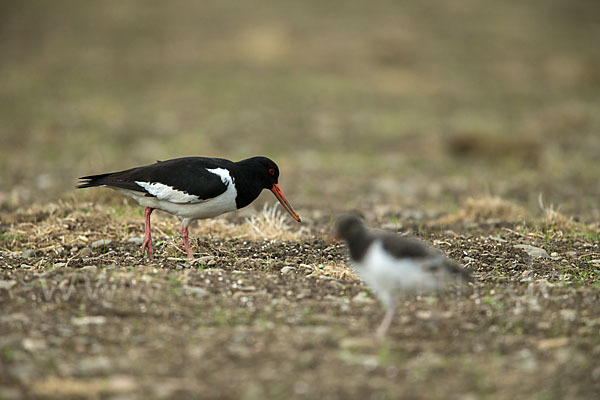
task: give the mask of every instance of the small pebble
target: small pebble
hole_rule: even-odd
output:
[[[79,256],[82,257],[90,257],[93,253],[91,249],[92,248],[86,247],[79,252]]]
[[[202,264],[205,264],[215,259],[215,256],[207,255],[208,256],[203,256],[198,258],[197,261],[198,262]]]
[[[82,271],[88,271],[95,272],[97,271],[97,267],[94,265],[89,265],[81,268]]]
[[[415,314],[415,316],[419,319],[423,320],[427,320],[431,318],[432,316],[432,312],[427,310],[418,310]]]
[[[41,339],[28,338],[24,338],[22,341],[22,345],[24,349],[30,352],[35,352],[39,350],[44,349],[48,346],[47,345],[45,341]]]
[[[513,247],[520,249],[524,251],[531,257],[537,258],[538,257],[547,258],[551,258],[548,254],[544,249],[529,245],[516,245]]]
[[[208,291],[204,288],[203,287],[191,286],[184,285],[183,288],[185,290],[186,294],[193,294],[199,296],[203,296],[208,295]]]
[[[91,247],[94,248],[106,247],[107,246],[113,241],[109,239],[100,239],[102,240],[98,240],[91,243]]]
[[[73,317],[71,318],[71,322],[72,324],[77,326],[90,325],[97,325],[104,324],[106,321],[106,317],[102,316],[87,316],[83,317]]]
[[[294,267],[288,266],[281,268],[281,273],[284,275],[286,275],[296,271],[297,269]]]
[[[23,251],[22,256],[24,258],[30,258],[34,256],[35,256],[35,250],[31,249],[26,249],[28,250]]]
[[[127,239],[127,242],[130,243],[141,245],[143,243],[143,239],[139,237],[135,237]]]

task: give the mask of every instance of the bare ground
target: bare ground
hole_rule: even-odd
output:
[[[377,342],[373,333],[384,312],[380,305],[346,265],[344,247],[328,238],[328,221],[311,218],[310,211],[304,214],[310,231],[295,240],[252,239],[251,221],[238,216],[200,223],[192,233],[213,232],[193,241],[197,259],[192,263],[183,262],[178,236],[156,232],[156,260],[141,258],[139,244],[127,239],[140,237],[142,224],[135,208],[118,217],[112,207],[63,203],[10,216],[12,223],[3,223],[0,262],[1,336],[2,398],[286,398],[592,398],[600,391],[600,316],[598,232],[562,231],[556,225],[536,230],[534,221],[522,225],[483,219],[449,226],[396,221],[402,231],[415,234],[471,268],[476,282],[466,288],[451,290],[442,297],[410,298],[403,302],[386,341]],[[177,220],[161,214],[154,221],[157,232],[177,232]],[[530,257],[518,244],[548,250],[544,257]],[[279,221],[279,235],[285,235],[295,226]],[[239,235],[219,235],[226,228],[237,227]],[[385,226],[386,216],[370,221],[372,226]],[[286,217],[267,211],[265,219]],[[97,240],[112,240],[101,246]]]
[[[431,1],[426,2],[292,1],[214,2],[0,1],[0,399],[39,398],[156,399],[160,398],[477,399],[598,399],[600,391],[599,207],[600,93],[599,1],[533,0],[525,2]],[[143,210],[105,190],[72,192],[78,176],[121,169],[185,155],[216,156],[236,160],[259,154],[273,158],[281,168],[280,186],[303,218],[301,226],[259,204],[274,199],[267,193],[250,209],[197,224],[191,231],[197,261],[185,263],[176,220],[162,213],[152,214],[156,260],[150,261],[140,255]],[[475,283],[441,297],[406,298],[385,342],[376,342],[373,334],[383,315],[382,307],[346,264],[344,249],[330,239],[331,218],[348,209],[359,209],[372,227],[415,235],[472,269]]]

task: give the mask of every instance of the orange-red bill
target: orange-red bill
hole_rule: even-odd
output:
[[[289,202],[288,202],[280,188],[277,184],[273,184],[273,186],[271,189],[275,196],[279,201],[285,209],[296,221],[301,222],[301,219],[297,212],[295,211]]]

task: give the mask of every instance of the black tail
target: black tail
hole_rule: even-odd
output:
[[[104,180],[107,176],[111,175],[110,173],[106,173],[104,174],[92,175],[88,176],[80,177],[80,181],[78,184],[77,188],[85,188],[101,186],[108,184]]]
[[[144,192],[144,189],[133,181],[123,178],[121,171],[116,173],[107,173],[82,177],[81,178],[77,188],[85,188],[103,186],[126,189],[135,191]]]

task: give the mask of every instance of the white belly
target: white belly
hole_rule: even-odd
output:
[[[395,297],[400,294],[405,293],[421,293],[437,289],[439,283],[435,276],[427,272],[422,268],[420,263],[410,259],[397,259],[385,252],[380,242],[375,242],[368,251],[361,262],[355,262],[356,270],[362,277],[367,284],[373,289],[384,302],[388,300],[381,297]]]
[[[191,220],[200,219],[211,218],[227,212],[233,211],[237,209],[236,200],[237,193],[233,185],[228,185],[227,190],[219,196],[209,199],[192,203],[176,203],[169,201],[147,196],[142,192],[125,189],[115,188],[117,191],[134,199],[141,205],[145,207],[149,207],[161,210],[177,216],[187,225]]]

